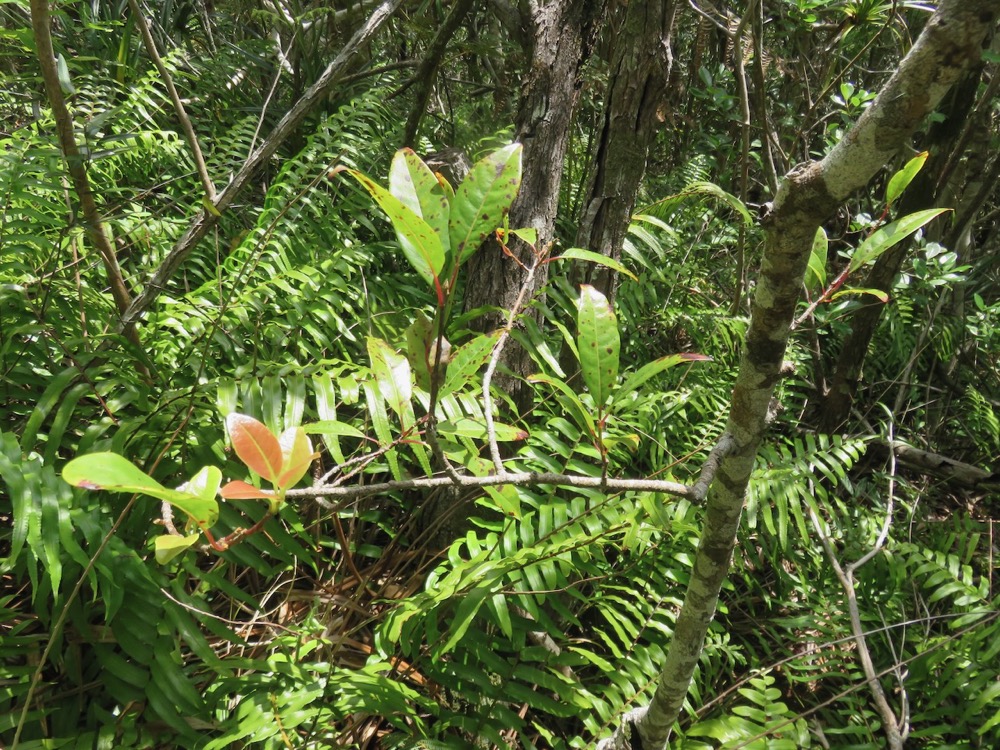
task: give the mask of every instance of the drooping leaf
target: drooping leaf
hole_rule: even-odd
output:
[[[456,419],[440,421],[437,425],[438,432],[445,436],[464,437],[476,439],[483,439],[487,438],[487,432],[485,420],[479,420],[466,417],[461,417]],[[528,433],[524,430],[510,425],[494,422],[496,439],[501,442],[524,440],[528,437]]]
[[[697,181],[689,184],[679,193],[669,196],[636,211],[637,214],[651,214],[660,218],[665,218],[681,203],[690,197],[703,196],[713,197],[721,201],[740,214],[745,224],[752,225],[754,220],[750,212],[742,201],[713,183],[701,181]]]
[[[929,151],[923,151],[909,160],[905,166],[891,177],[886,190],[886,203],[891,205],[905,190],[923,167],[929,155]]]
[[[436,176],[412,149],[405,148],[396,152],[389,172],[389,191],[415,214],[424,220],[436,232],[447,258],[450,248],[449,231],[450,196]]]
[[[868,263],[876,259],[886,251],[940,215],[950,210],[946,208],[938,208],[915,212],[903,217],[879,229],[866,239],[854,252],[849,263],[849,272],[853,273]]]
[[[175,558],[189,549],[198,542],[200,536],[199,532],[191,535],[183,536],[172,534],[164,534],[157,537],[154,542],[154,554],[156,562],[161,565],[165,565]]]
[[[580,429],[584,430],[587,434],[593,437],[597,435],[595,419],[590,409],[580,400],[580,396],[562,380],[541,373],[528,376],[527,381],[533,383],[543,383],[552,387],[560,393],[564,399],[563,403],[570,412]]]
[[[372,370],[382,396],[393,411],[403,419],[412,411],[411,397],[412,389],[409,364],[406,358],[395,352],[386,342],[374,337],[368,337],[367,344]],[[404,431],[412,424],[412,420],[404,420],[403,425]]]
[[[615,401],[619,401],[634,392],[649,379],[674,366],[687,362],[704,361],[712,361],[712,357],[694,353],[677,353],[663,357],[648,363],[632,374],[627,377],[618,390]]]
[[[616,318],[605,296],[592,286],[583,284],[578,302],[578,345],[582,375],[585,382],[599,408],[603,406],[611,394],[619,370],[620,338]]]
[[[826,285],[826,269],[828,253],[828,239],[824,229],[821,225],[816,230],[807,269],[805,279],[806,288],[811,292],[816,292],[824,289]]]
[[[335,420],[322,420],[302,426],[302,429],[309,435],[317,434],[322,435],[334,435],[338,436],[358,438],[362,439],[366,437],[365,434],[353,426],[346,423]]]
[[[188,491],[168,489],[150,477],[122,456],[112,453],[94,453],[75,458],[64,467],[62,477],[71,485],[88,489],[145,494],[169,503],[186,514],[201,528],[207,528],[213,525],[218,517],[218,504],[214,497],[206,498]],[[205,474],[204,480],[195,490],[206,491],[213,480],[213,474]]]
[[[234,451],[247,467],[263,478],[274,483],[279,475],[283,461],[281,447],[276,437],[264,424],[250,416],[238,413],[232,413],[225,419]]]
[[[452,201],[449,225],[450,245],[459,265],[465,262],[478,248],[487,236],[501,226],[519,189],[521,180],[521,144],[512,144],[489,155],[475,164],[458,188]]]
[[[890,298],[889,294],[882,290],[871,288],[852,288],[843,288],[829,297],[832,301],[842,296],[849,295],[868,295],[876,297],[883,303],[888,303]]]
[[[292,487],[300,481],[314,460],[319,454],[313,452],[311,443],[303,427],[294,427],[284,431],[279,438],[283,460],[280,474],[275,484],[280,489],[284,490]]]
[[[431,320],[418,310],[413,321],[406,329],[405,336],[407,355],[417,386],[426,391],[431,391],[430,366],[428,360],[428,354],[433,336],[433,326]]]
[[[561,252],[559,256],[553,260],[566,259],[573,259],[586,261],[607,267],[636,281],[639,279],[628,269],[620,262],[608,256],[581,248],[570,248]]]
[[[500,335],[499,330],[494,332],[477,336],[454,351],[451,358],[445,379],[440,391],[441,396],[447,395],[462,387],[472,379],[486,363],[489,359]]]
[[[445,253],[441,241],[432,227],[411,209],[388,191],[363,174],[355,170],[346,170],[360,182],[388,216],[392,224],[404,255],[417,273],[432,287],[439,278],[445,261]]]

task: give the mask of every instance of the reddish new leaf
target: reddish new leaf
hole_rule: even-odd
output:
[[[228,416],[226,421],[233,447],[237,455],[250,469],[263,478],[274,483],[280,474],[283,460],[281,447],[278,440],[264,424],[249,416],[237,413],[233,413]]]

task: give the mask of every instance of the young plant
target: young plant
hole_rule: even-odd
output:
[[[225,420],[234,451],[249,469],[272,484],[273,490],[262,490],[244,481],[235,480],[220,488],[223,473],[216,467],[204,467],[189,480],[174,490],[166,488],[122,456],[108,452],[88,454],[71,460],[63,469],[62,476],[69,484],[86,489],[144,494],[163,501],[163,523],[168,532],[158,537],[154,544],[156,561],[163,564],[195,545],[203,533],[212,548],[222,551],[241,539],[258,531],[269,518],[279,512],[287,491],[300,481],[317,455],[303,427],[290,428],[277,437],[262,423],[246,415],[233,413]],[[217,541],[210,530],[219,518],[218,495],[227,500],[261,499],[267,501],[268,509],[263,518],[248,529],[238,529]],[[187,517],[180,532],[174,524],[172,508],[180,511]]]

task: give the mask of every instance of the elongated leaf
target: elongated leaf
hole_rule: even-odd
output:
[[[620,262],[608,256],[581,248],[570,248],[560,253],[561,254],[553,260],[568,259],[573,259],[586,261],[607,267],[636,281],[638,280],[635,274],[628,269]]]
[[[466,437],[477,439],[485,439],[487,435],[485,420],[480,420],[464,417],[442,421],[437,424],[438,432],[445,436]],[[494,422],[495,433],[498,441],[518,441],[528,437],[528,433],[524,430],[510,425]]]
[[[381,446],[386,447],[390,446],[393,441],[387,414],[385,408],[385,403],[377,384],[367,381],[362,384],[373,428]],[[396,451],[392,449],[386,453],[386,459],[394,479],[398,480],[402,478]]]
[[[279,489],[283,490],[292,487],[300,481],[314,460],[320,454],[314,453],[310,441],[302,427],[296,427],[285,430],[279,438],[283,460],[280,474],[275,484]]]
[[[952,209],[942,208],[919,211],[901,218],[877,230],[860,245],[852,256],[849,265],[849,272],[853,273],[868,263],[876,259],[886,251],[943,213]]]
[[[357,438],[362,439],[366,437],[364,433],[349,424],[335,420],[323,420],[305,425],[302,427],[306,434],[332,435]]]
[[[247,467],[263,478],[273,483],[277,480],[283,463],[281,447],[276,437],[264,424],[249,416],[238,413],[232,413],[225,419],[234,450]]]
[[[185,513],[201,528],[207,528],[213,525],[218,517],[218,505],[214,497],[208,498],[187,491],[167,489],[123,457],[113,453],[92,453],[73,459],[64,468],[62,473],[63,479],[72,485],[88,489],[145,494],[167,502]],[[196,487],[196,491],[205,492],[213,480],[214,474],[209,473]]]
[[[605,296],[591,285],[582,285],[578,304],[578,346],[583,379],[599,408],[605,404],[611,394],[619,370],[620,338],[616,318]]]
[[[709,196],[721,200],[741,215],[745,224],[749,225],[753,224],[754,218],[741,200],[713,183],[701,181],[688,184],[680,193],[664,198],[637,211],[636,214],[651,214],[660,218],[665,218],[685,199],[696,196]]]
[[[817,228],[812,247],[805,278],[806,289],[812,292],[823,290],[826,285],[826,269],[828,253],[828,239],[823,226]]]
[[[431,320],[418,310],[411,325],[406,328],[405,335],[407,355],[417,386],[426,391],[431,391],[430,365],[428,361],[428,354],[433,336],[433,326]]]
[[[432,171],[417,155],[412,149],[406,148],[397,151],[393,159],[389,175],[389,191],[415,214],[424,220],[438,236],[446,257],[450,248],[449,231],[450,197],[441,183]]]
[[[458,348],[453,354],[447,370],[445,381],[441,388],[440,396],[445,396],[466,385],[479,371],[489,359],[500,335],[499,330],[488,334],[480,335]]]
[[[501,226],[519,189],[521,181],[521,144],[512,144],[489,155],[475,164],[457,190],[451,205],[449,228],[451,248],[459,265],[465,262],[478,248],[487,236]]]
[[[889,294],[882,290],[870,288],[852,288],[843,288],[829,297],[832,301],[842,296],[849,295],[870,295],[875,297],[884,303],[888,303],[890,298]]]
[[[259,489],[244,481],[240,480],[235,480],[228,483],[220,489],[220,493],[223,498],[229,500],[266,499],[270,500],[276,497],[276,492]]]
[[[892,176],[887,186],[886,193],[886,204],[892,204],[904,191],[923,167],[929,155],[929,151],[924,151],[910,159],[904,167]]]
[[[530,383],[544,383],[556,389],[565,399],[564,403],[571,413],[580,429],[584,430],[589,436],[596,438],[597,434],[595,421],[591,410],[587,408],[580,399],[579,395],[563,381],[543,374],[534,374],[527,378]]]
[[[355,170],[346,170],[360,182],[388,216],[392,224],[404,255],[411,265],[426,282],[433,287],[440,276],[445,260],[445,253],[441,241],[432,227],[411,209],[388,191],[363,174]]]
[[[404,420],[412,410],[411,400],[412,392],[409,363],[404,357],[396,353],[386,342],[374,337],[368,337],[367,342],[371,365],[380,393],[393,411],[401,417],[403,429],[409,429],[413,420]]]
[[[658,359],[646,364],[637,371],[626,378],[617,392],[615,403],[634,392],[649,379],[674,366],[687,362],[704,361],[713,361],[710,356],[692,353],[676,353]]]

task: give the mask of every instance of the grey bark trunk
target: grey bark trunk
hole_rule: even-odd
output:
[[[822,160],[793,167],[781,184],[766,226],[765,251],[752,310],[752,317],[732,398],[727,430],[735,449],[724,458],[707,497],[705,521],[686,596],[650,706],[626,717],[623,726],[602,747],[631,747],[631,737],[637,737],[645,750],[664,748],[681,709],[728,571],[753,462],[765,428],[765,419],[784,354],[815,230],[848,195],[866,185],[873,175],[909,141],[910,135],[966,70],[980,60],[982,43],[1000,10],[999,0],[943,0],[908,54],[875,101],[845,138]]]
[[[534,228],[537,232],[539,250],[554,240],[564,159],[569,141],[571,125],[579,96],[579,69],[588,54],[592,28],[600,14],[601,0],[553,0],[545,5],[533,5],[531,63],[517,117],[516,138],[523,146],[523,172],[521,189],[511,209],[509,220],[511,228]],[[507,314],[518,298],[525,277],[521,267],[504,255],[496,242],[488,242],[467,263],[465,309],[492,308],[477,321],[480,330],[492,330],[504,326]],[[499,375],[495,382],[511,396],[519,409],[524,409],[531,401],[530,388],[520,378],[533,372],[530,356],[519,346],[507,346],[503,363],[512,375]],[[516,240],[510,248],[526,266],[531,264],[531,249]],[[545,284],[547,267],[543,266],[536,275],[533,293]]]

